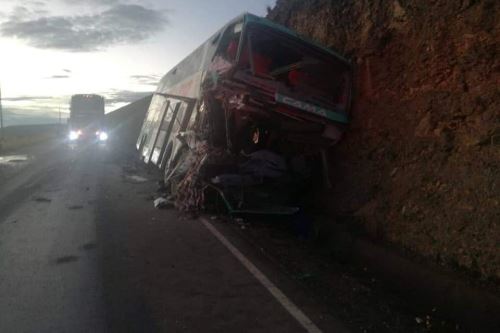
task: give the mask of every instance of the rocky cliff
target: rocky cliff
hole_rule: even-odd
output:
[[[334,186],[328,200],[332,215],[355,216],[371,236],[383,240],[420,257],[469,272],[483,279],[500,280],[500,272],[500,60],[498,53],[500,34],[500,2],[492,0],[435,0],[419,1],[278,0],[275,7],[269,11],[268,17],[344,54],[352,59],[355,70],[355,102],[350,129],[340,144],[330,150],[331,170]]]

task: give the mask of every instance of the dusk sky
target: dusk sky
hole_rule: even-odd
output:
[[[274,5],[275,0],[143,0],[27,0],[23,1],[0,0],[0,81],[2,92],[2,102],[7,125],[52,122],[57,121],[58,109],[68,113],[69,96],[78,93],[97,93],[105,96],[107,103],[106,112],[110,111],[142,97],[154,90],[159,78],[232,18],[244,12],[250,12],[263,17],[266,13],[266,7]]]

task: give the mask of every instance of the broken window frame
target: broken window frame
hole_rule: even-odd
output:
[[[289,103],[301,104],[301,109],[321,116],[335,122],[348,123],[352,100],[352,71],[350,62],[336,53],[302,37],[283,28],[277,29],[275,25],[252,20],[245,20],[242,37],[239,47],[236,64],[236,69],[242,70],[249,65],[252,76],[273,81],[278,81],[278,79],[269,75],[256,75],[253,53],[253,37],[256,29],[263,29],[259,32],[267,31],[281,41],[290,45],[295,45],[301,54],[310,55],[319,61],[328,62],[330,65],[339,70],[339,78],[345,82],[342,85],[342,94],[345,103],[312,101],[301,103],[295,98]],[[276,96],[276,102],[283,102],[284,99],[290,101],[288,97],[280,94]],[[248,63],[242,63],[243,52],[248,52],[247,58]]]

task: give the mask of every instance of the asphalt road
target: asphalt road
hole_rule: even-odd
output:
[[[37,149],[27,165],[8,172],[9,177],[1,179],[0,190],[0,332],[305,332],[306,328],[294,311],[298,311],[311,320],[313,327],[325,332],[342,332],[346,330],[329,311],[311,299],[274,267],[258,256],[255,250],[219,225],[213,225],[273,286],[265,285],[221,241],[201,221],[182,218],[175,210],[154,210],[151,198],[157,177],[154,171],[149,171],[128,156],[120,153],[110,145],[69,146],[61,142],[51,142]],[[283,305],[282,296],[295,305],[291,310]]]

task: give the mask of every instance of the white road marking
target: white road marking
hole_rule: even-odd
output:
[[[204,218],[200,218],[200,220],[209,231],[233,254],[242,264],[272,295],[309,333],[320,333],[322,332],[293,302],[275,285],[251,262],[235,247],[208,221]]]

